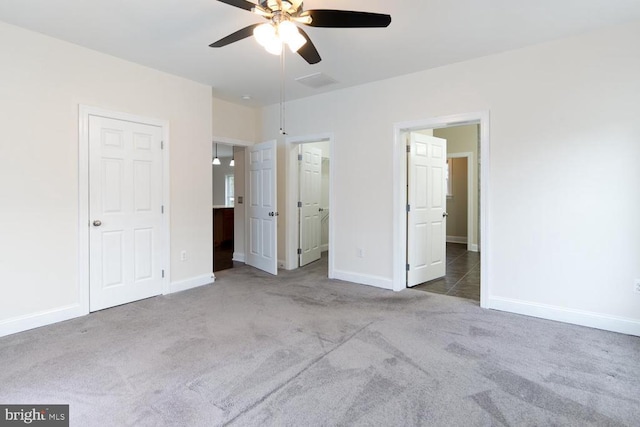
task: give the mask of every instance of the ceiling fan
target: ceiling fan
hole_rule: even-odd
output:
[[[302,24],[314,27],[347,28],[358,28],[387,27],[391,21],[390,15],[356,11],[323,9],[309,10],[303,10],[303,0],[259,0],[258,4],[245,0],[217,0],[227,4],[252,12],[267,19],[268,23],[250,25],[223,38],[211,44],[210,47],[219,48],[248,37],[254,35],[257,41],[269,52],[276,55],[281,53],[283,44],[287,44],[292,51],[296,52],[310,64],[315,64],[321,61],[321,57],[305,31],[295,24]]]

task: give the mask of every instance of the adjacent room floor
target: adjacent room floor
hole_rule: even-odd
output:
[[[446,252],[447,265],[445,277],[424,283],[411,288],[414,289],[470,299],[476,301],[480,301],[480,253],[468,251],[466,244],[451,243],[447,243]]]
[[[214,284],[167,296],[157,297],[97,312],[74,320],[0,338],[0,403],[70,403],[71,426],[332,426],[336,425],[427,426],[605,426],[637,425],[640,415],[640,338],[485,309],[471,300],[412,290],[397,292],[326,279],[326,264],[321,261],[294,271],[281,271],[277,278],[247,266],[220,271]]]

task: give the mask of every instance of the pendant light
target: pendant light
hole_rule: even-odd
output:
[[[233,146],[232,149],[232,158],[229,164],[230,167],[234,167],[235,163],[234,159],[235,155],[235,154],[233,150]]]
[[[215,156],[212,162],[213,165],[220,165],[221,163],[218,157],[217,150],[217,142],[215,145]]]

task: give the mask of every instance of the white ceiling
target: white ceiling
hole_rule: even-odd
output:
[[[640,0],[321,0],[305,0],[304,9],[347,9],[391,14],[392,22],[388,28],[364,29],[305,28],[323,59],[319,64],[309,65],[297,55],[286,56],[286,98],[293,99],[466,60],[589,31],[601,27],[640,19]],[[257,106],[278,103],[280,93],[279,58],[268,54],[251,38],[217,49],[208,48],[209,44],[243,27],[263,20],[252,13],[212,0],[1,0],[0,5],[0,20],[23,27],[118,57],[210,85],[217,96],[234,102]],[[318,71],[332,77],[339,83],[313,90],[292,80]],[[241,95],[251,95],[251,101],[242,101]]]

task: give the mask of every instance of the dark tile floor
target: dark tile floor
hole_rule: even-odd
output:
[[[480,301],[480,253],[467,251],[467,244],[447,243],[446,255],[447,261],[446,276],[442,278],[420,284],[412,288],[413,289],[471,299],[476,301]]]

